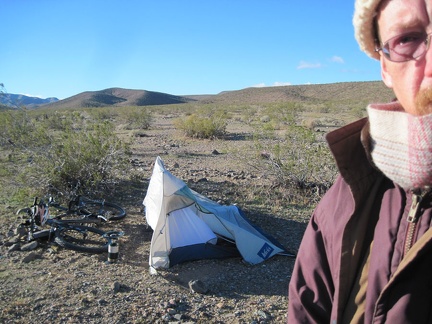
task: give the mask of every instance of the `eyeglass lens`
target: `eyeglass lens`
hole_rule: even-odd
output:
[[[429,35],[425,33],[414,32],[412,33],[403,34],[392,38],[383,44],[382,50],[384,55],[390,60],[396,62],[402,62],[411,60],[417,58],[425,53],[429,46],[429,42],[430,34]]]

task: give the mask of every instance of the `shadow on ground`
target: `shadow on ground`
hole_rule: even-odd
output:
[[[251,295],[281,296],[286,298],[288,291],[288,285],[295,261],[295,257],[277,255],[260,264],[254,265],[247,264],[240,258],[203,260],[191,261],[176,265],[168,269],[158,271],[159,276],[182,289],[189,290],[188,283],[192,280],[201,280],[208,288],[208,294],[230,298],[241,299]],[[150,250],[150,245],[153,231],[146,223],[142,207],[142,203],[149,181],[143,182],[137,181],[120,183],[118,192],[122,192],[121,201],[128,212],[127,220],[122,224],[125,236],[121,243],[122,262],[138,268],[148,272],[148,261]],[[259,209],[249,205],[244,211],[246,216],[252,224],[262,229],[267,234],[273,237],[290,252],[296,254],[307,223],[284,218],[281,216],[263,212],[263,208]],[[223,184],[209,181],[205,186],[224,191]],[[231,190],[234,185],[230,183],[227,189]]]

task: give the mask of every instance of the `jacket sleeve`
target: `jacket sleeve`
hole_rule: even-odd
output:
[[[307,227],[299,249],[289,287],[288,323],[329,323],[331,315],[334,289],[326,248],[326,244],[320,224],[320,205],[318,205]]]

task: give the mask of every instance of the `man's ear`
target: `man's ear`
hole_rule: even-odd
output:
[[[383,81],[388,88],[393,88],[392,79],[391,75],[388,72],[386,64],[387,63],[383,56],[382,55],[380,59],[381,71],[381,76]]]

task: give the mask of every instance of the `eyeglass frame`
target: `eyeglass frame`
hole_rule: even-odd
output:
[[[388,60],[392,62],[399,63],[407,62],[418,58],[425,54],[429,50],[432,36],[432,32],[429,33],[406,32],[408,33],[403,33],[392,37],[385,42],[380,42],[377,37],[375,40],[376,45],[375,48],[375,52],[382,52],[382,55]],[[389,46],[389,42],[399,37],[413,35],[418,35],[416,34],[426,37],[421,41],[416,49],[410,57],[405,59],[399,60],[395,60],[391,59],[390,54],[392,50]],[[426,45],[425,49],[418,55],[414,56],[414,54],[422,44]],[[398,53],[393,50],[393,52],[402,57],[404,55]],[[387,45],[388,49],[385,48]],[[379,44],[381,45],[379,48]]]

